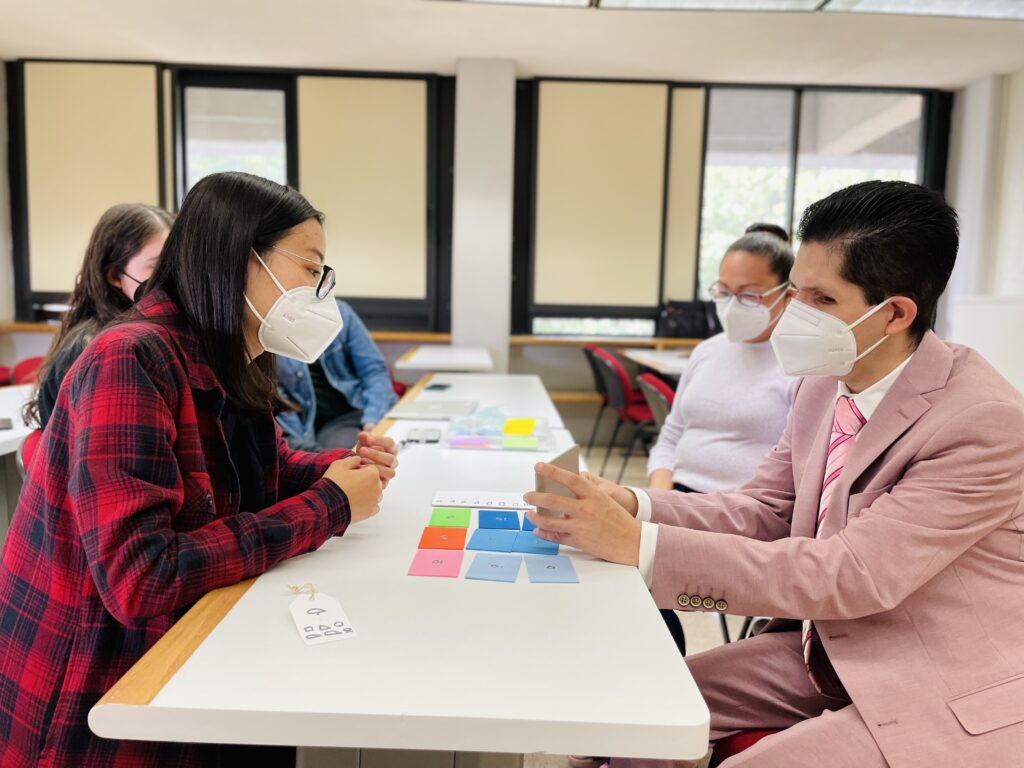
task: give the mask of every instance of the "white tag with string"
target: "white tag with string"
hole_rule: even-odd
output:
[[[354,637],[356,633],[338,600],[318,591],[310,583],[298,587],[289,584],[289,589],[298,596],[290,603],[290,612],[300,635],[307,645],[316,645],[343,639]]]

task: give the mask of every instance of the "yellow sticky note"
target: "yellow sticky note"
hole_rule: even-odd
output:
[[[536,420],[532,418],[517,418],[515,419],[509,419],[505,422],[504,431],[504,435],[515,436],[528,436],[533,434],[536,424]]]

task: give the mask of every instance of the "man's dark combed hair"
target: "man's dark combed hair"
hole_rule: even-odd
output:
[[[804,243],[816,243],[832,249],[843,258],[840,277],[862,289],[867,303],[875,306],[891,296],[905,296],[916,302],[918,314],[910,328],[911,335],[919,342],[935,322],[938,302],[952,273],[958,248],[959,234],[956,213],[939,193],[913,183],[898,181],[868,181],[842,189],[814,203],[805,212],[798,228],[798,239]]]

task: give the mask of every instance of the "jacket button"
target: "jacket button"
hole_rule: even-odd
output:
[[[702,604],[702,599],[699,595],[694,595],[690,597],[689,603],[691,607],[696,608],[700,608]]]
[[[702,602],[702,607],[706,610],[710,610],[714,609],[716,605],[716,601],[709,597],[705,597]]]
[[[684,608],[688,608],[690,599],[688,595],[680,594],[677,599],[679,605]]]
[[[720,612],[724,612],[728,609],[728,605],[727,601],[723,600],[718,600],[715,605],[715,609]]]

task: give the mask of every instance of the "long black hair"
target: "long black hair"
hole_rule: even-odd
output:
[[[276,393],[276,379],[273,355],[265,354],[250,363],[243,332],[244,295],[251,251],[263,252],[294,227],[310,219],[323,220],[323,216],[297,190],[241,171],[209,175],[194,185],[185,198],[165,244],[159,265],[147,284],[146,293],[162,288],[178,306],[188,325],[197,336],[207,364],[212,368],[231,403],[247,411],[264,411],[285,406]]]
[[[41,367],[33,394],[22,411],[26,423],[41,424],[39,404],[40,388],[56,365],[59,369],[68,364],[67,356],[82,348],[90,339],[132,305],[119,286],[111,284],[110,278],[123,275],[128,262],[141,251],[150,239],[170,229],[174,215],[158,207],[140,203],[116,204],[104,212],[92,231],[78,276],[59,330]]]

